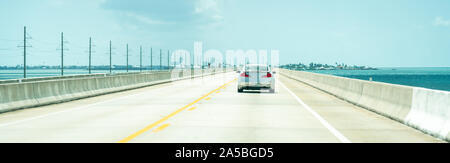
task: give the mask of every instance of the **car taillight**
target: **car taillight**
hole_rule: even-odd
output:
[[[272,74],[268,72],[267,71],[267,75],[263,76],[263,78],[271,78],[272,76]]]
[[[241,73],[241,75],[239,76],[247,78],[249,77],[248,73]]]

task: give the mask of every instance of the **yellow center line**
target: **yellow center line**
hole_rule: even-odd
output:
[[[181,108],[165,117],[150,125],[140,130],[133,134],[118,142],[119,143],[126,143],[140,135],[145,132],[155,127],[161,123],[172,117],[195,104],[212,94],[217,91],[230,84],[231,83],[236,81],[238,79],[235,79],[227,83],[212,91],[198,99],[191,103]]]
[[[162,125],[156,129],[152,131],[154,132],[158,132],[168,127],[170,124],[165,124],[163,125]]]
[[[207,97],[209,98],[204,99],[208,101],[209,100],[211,100],[211,97]]]
[[[187,110],[191,111],[197,109],[197,107],[193,107]]]

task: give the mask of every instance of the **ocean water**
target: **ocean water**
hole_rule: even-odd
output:
[[[450,67],[425,67],[423,68],[379,68],[379,70],[323,70],[309,71],[312,72],[326,74],[357,79],[366,80],[370,80],[370,77],[374,81],[396,84],[434,89],[439,90],[450,91]]]
[[[364,80],[370,80],[370,77],[374,81],[396,84],[426,88],[439,90],[450,91],[450,67],[427,67],[425,68],[379,68],[379,70],[321,70],[309,71],[312,72],[326,74],[345,77]],[[56,69],[31,69],[27,71],[27,78],[38,77],[60,76],[60,70]],[[14,79],[23,78],[23,70],[0,70],[0,80]],[[83,69],[65,69],[65,75],[88,74],[88,71]],[[109,70],[96,70],[91,73],[109,73]],[[114,73],[127,72],[124,70],[115,70]],[[138,71],[129,71],[132,72],[139,72]]]
[[[60,76],[62,72],[58,69],[28,69],[27,72],[27,78],[41,77],[45,77]],[[23,70],[0,70],[0,80],[15,79],[23,78]],[[65,70],[64,71],[64,75],[75,75],[88,74],[88,70],[82,69],[67,69]],[[109,70],[93,70],[92,73],[109,73]],[[126,72],[126,70],[114,70],[113,73],[119,73]],[[139,72],[139,70],[135,70],[131,71],[131,70],[128,72]]]

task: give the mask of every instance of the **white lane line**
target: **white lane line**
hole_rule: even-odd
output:
[[[352,142],[348,139],[342,134],[332,126],[316,112],[312,109],[306,104],[296,95],[289,89],[280,81],[278,81],[282,87],[286,89],[300,104],[316,118],[335,136],[343,143],[350,143]]]

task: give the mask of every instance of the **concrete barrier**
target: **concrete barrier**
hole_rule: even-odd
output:
[[[412,103],[411,110],[406,118],[406,123],[411,126],[418,128],[434,136],[442,138],[450,141],[450,92],[433,90],[421,88],[414,88],[413,93]]]
[[[188,71],[181,70],[177,72],[167,71],[157,71],[138,73],[124,73],[112,75],[83,75],[80,77],[73,76],[67,77],[56,77],[33,79],[34,78],[27,79],[27,82],[3,84],[0,84],[0,113],[21,109],[69,101],[89,97],[121,91],[139,88],[152,85],[170,82],[178,80],[189,79],[195,77],[199,77],[202,75],[196,75]],[[203,75],[213,75],[215,71],[210,69],[210,72]],[[176,74],[175,76],[171,75],[174,73]]]
[[[299,81],[333,95],[339,98],[372,111],[393,119],[429,134],[450,142],[450,92],[433,90],[421,88],[399,85],[385,83],[360,80],[328,75],[299,71],[295,71],[283,69],[278,70],[283,75]]]
[[[75,79],[84,78],[99,77],[107,75],[105,74],[97,73],[99,74],[94,74],[76,75],[61,76],[47,77],[39,77],[33,78],[19,79],[1,80],[0,79],[0,84],[9,84],[16,83],[29,82],[33,82],[51,80],[68,79]]]

